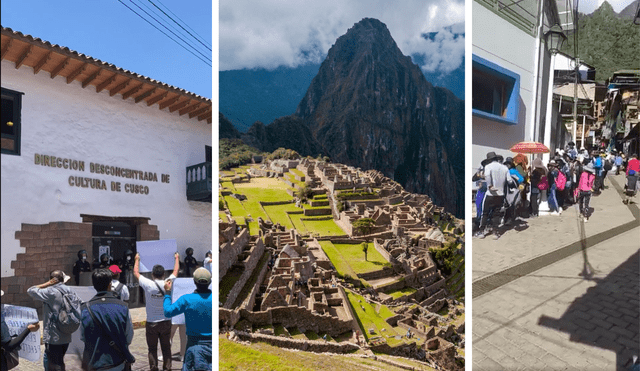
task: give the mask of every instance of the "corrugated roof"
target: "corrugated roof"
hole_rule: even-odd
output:
[[[15,63],[16,69],[26,65],[34,69],[34,74],[44,71],[49,72],[52,78],[59,76],[66,77],[68,84],[76,80],[80,81],[83,88],[92,85],[96,87],[96,93],[106,89],[113,96],[119,93],[123,99],[133,98],[137,104],[144,102],[151,106],[157,103],[160,109],[169,108],[170,113],[179,110],[180,115],[189,114],[190,118],[212,123],[212,100],[185,90],[119,67],[59,45],[1,26],[1,59],[10,61]]]

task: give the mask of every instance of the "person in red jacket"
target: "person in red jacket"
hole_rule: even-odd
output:
[[[638,160],[638,156],[637,154],[633,154],[629,160],[627,166],[626,175],[630,175],[631,170],[632,171],[636,174],[640,172],[640,160]],[[633,172],[632,175],[634,174]]]

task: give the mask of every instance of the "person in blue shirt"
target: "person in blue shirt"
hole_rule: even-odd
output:
[[[166,292],[163,305],[165,317],[173,317],[184,312],[186,326],[187,342],[182,371],[208,370],[212,370],[212,292],[209,288],[212,275],[207,269],[201,267],[195,270],[193,274],[194,283],[196,284],[196,289],[193,293],[182,296],[172,304],[170,292],[172,288],[172,280],[167,280],[164,287]]]
[[[620,171],[622,167],[623,162],[623,158],[621,154],[619,153],[617,153],[614,160],[616,168],[616,175],[619,175]]]

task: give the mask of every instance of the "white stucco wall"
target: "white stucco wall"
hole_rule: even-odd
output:
[[[472,133],[472,168],[476,169],[485,158],[487,152],[493,151],[504,156],[514,156],[508,149],[513,145],[524,140],[531,140],[530,135],[534,101],[535,82],[536,38],[528,34],[474,1],[472,10],[473,14],[473,26],[472,53],[515,73],[520,76],[520,105],[517,125],[510,125],[473,116]]]
[[[186,199],[186,167],[205,162],[205,145],[212,145],[212,125],[166,110],[160,111],[156,105],[136,104],[132,97],[124,101],[119,93],[112,98],[106,90],[96,95],[93,85],[83,89],[77,80],[68,85],[63,77],[50,78],[49,73],[43,71],[34,76],[32,68],[24,66],[16,70],[12,62],[2,61],[2,87],[25,93],[22,100],[21,156],[2,155],[1,198],[1,245],[2,277],[14,275],[10,264],[23,249],[14,237],[22,223],[43,224],[55,221],[81,222],[80,214],[128,217],[150,217],[149,223],[158,226],[161,239],[176,239],[183,258],[186,247],[194,247],[196,259],[201,260],[212,245],[212,203],[190,202]],[[156,173],[158,182],[130,179],[108,175],[90,173],[89,162]],[[85,161],[85,172],[37,165],[33,162],[35,153]],[[105,180],[109,191],[69,186],[69,176],[81,176]],[[125,193],[124,186],[127,182],[150,187],[148,195]],[[110,181],[120,182],[123,188],[121,192],[110,191]],[[161,174],[170,174],[169,184],[161,182]]]

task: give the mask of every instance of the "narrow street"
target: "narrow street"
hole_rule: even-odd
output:
[[[608,176],[605,185],[609,187],[591,199],[592,215],[586,224],[580,221],[576,207],[572,206],[559,216],[544,216],[519,223],[499,239],[473,239],[473,370],[620,370],[640,349],[639,328],[640,286],[640,214],[637,203],[626,205],[622,203],[622,190],[625,180],[623,174]]]

